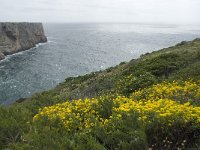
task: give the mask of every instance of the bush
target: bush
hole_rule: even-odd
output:
[[[131,74],[127,76],[124,77],[117,82],[115,86],[116,88],[116,92],[119,94],[123,95],[128,96],[134,92],[135,91],[154,84],[157,82],[156,78],[150,73],[146,72],[144,73],[143,73],[136,75]]]
[[[158,84],[152,86],[136,92],[132,94],[132,98],[136,99],[137,100],[145,99],[147,100],[152,99],[150,100],[155,100],[164,98],[165,99],[169,99],[182,103],[190,102],[191,103],[194,105],[200,106],[200,86],[197,82],[187,81],[182,81],[176,82],[178,81],[175,81],[171,82],[165,82]]]
[[[24,132],[25,132],[29,129],[29,125],[28,121],[30,120],[29,116],[30,116],[28,111],[21,108],[16,107],[12,107],[7,109],[5,108],[0,108],[0,148],[5,148],[16,144],[24,140]]]
[[[148,147],[159,149],[165,147],[170,149],[177,148],[184,148],[193,142],[198,140],[200,136],[199,132],[200,128],[200,107],[196,104],[196,99],[200,89],[198,84],[190,82],[183,82],[179,83],[175,81],[171,83],[161,83],[134,93],[130,98],[123,96],[119,96],[115,98],[109,96],[82,100],[74,100],[48,107],[43,108],[34,118],[34,122],[36,125],[36,131],[39,125],[40,126],[48,127],[52,129],[57,129],[58,132],[65,132],[72,136],[70,140],[74,141],[74,133],[78,137],[83,134],[87,135],[88,139],[80,138],[86,142],[80,142],[90,149],[94,146],[107,149],[130,149],[134,146],[137,149],[145,149],[146,145],[146,138],[147,136]],[[187,100],[194,100],[186,103]],[[80,141],[76,141],[77,144]]]
[[[167,54],[163,54],[155,58],[154,58],[145,65],[145,68],[154,75],[157,76],[163,76],[167,77],[173,72],[179,68],[181,64],[181,62],[179,62],[179,55],[171,53]]]

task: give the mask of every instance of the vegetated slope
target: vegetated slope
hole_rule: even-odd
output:
[[[103,71],[96,72],[88,74],[83,76],[67,78],[65,81],[52,90],[37,94],[29,99],[28,100],[34,101],[39,105],[51,105],[56,103],[65,101],[66,99],[71,100],[71,99],[88,98],[95,97],[107,93],[113,93],[117,92],[124,95],[128,95],[134,91],[144,87],[150,86],[150,85],[161,82],[164,80],[171,80],[182,79],[186,80],[192,78],[195,80],[200,80],[200,38],[190,42],[183,42],[172,47],[163,49],[149,54],[142,55],[139,59],[133,60],[127,63],[124,62],[114,67],[109,68]]]
[[[192,148],[199,148],[200,144],[200,82],[200,38],[190,42],[182,42],[172,47],[163,49],[159,51],[143,55],[138,59],[126,63],[122,63],[115,67],[112,67],[105,70],[88,74],[84,76],[74,77],[68,78],[62,83],[52,90],[37,94],[27,99],[22,99],[8,108],[0,108],[0,147],[4,148],[29,149],[60,149],[144,149],[149,147],[157,149],[166,149],[183,148],[187,147]]]

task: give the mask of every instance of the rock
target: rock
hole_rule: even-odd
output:
[[[0,52],[0,60],[4,59],[5,58],[4,54]]]
[[[36,46],[36,44],[46,42],[47,40],[46,35],[45,37],[44,30],[42,24],[43,23],[27,23],[23,22],[25,23],[0,23],[0,60],[4,59],[6,55],[12,54],[17,52],[29,49]]]

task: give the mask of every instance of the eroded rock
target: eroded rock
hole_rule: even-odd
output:
[[[6,54],[7,55],[12,54],[17,52],[29,49],[36,46],[36,44],[46,42],[47,40],[46,35],[45,37],[44,30],[42,24],[43,23],[0,23],[0,60],[4,59]]]

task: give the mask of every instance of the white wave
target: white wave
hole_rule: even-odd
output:
[[[40,43],[36,44],[35,48],[36,47],[37,48],[40,46],[48,44],[48,41],[44,43]],[[33,48],[34,48],[34,47],[33,47]]]
[[[0,66],[0,69],[4,68],[6,66],[2,65],[4,66]]]
[[[48,39],[48,43],[52,43],[56,44],[57,42],[49,40]]]
[[[8,55],[7,54],[3,60],[0,60],[0,64],[3,62],[9,61],[10,58],[14,56],[23,55],[23,54],[28,52],[29,51],[36,49],[39,47],[47,44],[47,42],[45,43],[39,43],[35,45],[36,46],[29,49],[17,52],[13,54]]]
[[[47,39],[50,40],[56,40],[58,38],[47,36]]]

